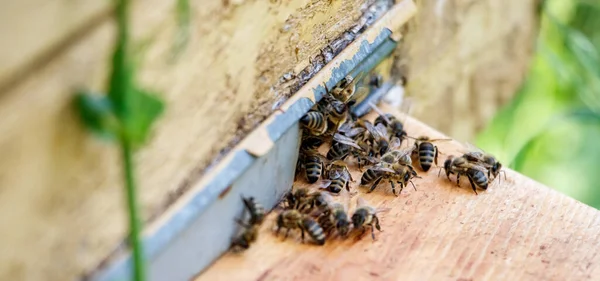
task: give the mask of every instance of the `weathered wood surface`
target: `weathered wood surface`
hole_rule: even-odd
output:
[[[361,175],[354,166],[353,177],[358,181],[351,185],[351,192],[339,196],[338,200],[350,203],[350,213],[354,208],[358,195],[377,207],[392,209],[380,214],[382,232],[376,232],[376,241],[372,240],[368,232],[361,240],[354,239],[327,241],[323,247],[301,243],[299,233],[293,231],[287,240],[283,242],[283,235],[276,237],[273,230],[276,211],[270,214],[263,226],[257,243],[243,254],[227,254],[194,280],[360,280],[594,280],[600,273],[599,237],[600,233],[600,214],[597,210],[558,193],[511,170],[506,170],[507,180],[496,181],[485,191],[479,189],[479,195],[474,194],[465,178],[459,188],[443,176],[437,177],[438,169],[434,167],[427,173],[419,173],[424,178],[415,180],[417,191],[408,186],[399,197],[393,197],[389,184],[382,184],[372,193],[366,195],[364,187],[357,187]],[[427,135],[437,139],[445,137],[415,119],[408,119],[407,128],[410,135]],[[446,155],[464,151],[459,142],[438,142],[439,149]],[[308,186],[303,180],[296,186]]]

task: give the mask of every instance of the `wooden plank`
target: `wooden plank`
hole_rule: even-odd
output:
[[[167,104],[166,112],[159,122],[151,140],[136,156],[137,174],[144,217],[146,221],[161,214],[169,202],[199,177],[201,171],[233,140],[241,118],[250,114],[270,114],[255,110],[260,104],[268,104],[270,111],[276,96],[269,90],[281,75],[312,56],[334,38],[353,25],[360,16],[360,9],[364,1],[319,1],[192,1],[189,43],[177,58],[173,57],[172,47],[177,29],[173,14],[173,1],[135,1],[132,18],[136,42],[143,41],[139,73],[142,86],[161,92]],[[1,94],[0,109],[4,117],[0,121],[0,186],[0,224],[11,226],[2,232],[0,259],[0,280],[70,280],[93,268],[122,242],[126,230],[118,149],[112,145],[96,140],[81,127],[71,107],[74,89],[83,86],[102,91],[112,49],[114,27],[112,22],[104,22],[81,39],[67,46],[47,63],[28,73],[28,77]]]
[[[273,234],[275,212],[271,213],[262,227],[258,241],[243,254],[226,254],[194,280],[374,280],[593,280],[600,272],[600,259],[598,245],[600,229],[600,212],[550,189],[511,170],[506,170],[507,180],[496,181],[485,191],[479,189],[479,195],[474,194],[465,179],[459,188],[442,176],[438,178],[436,167],[427,173],[421,172],[422,179],[415,179],[417,191],[408,186],[398,198],[393,196],[388,184],[383,184],[372,193],[368,194],[354,183],[349,194],[345,192],[335,200],[349,203],[352,212],[357,196],[362,197],[376,207],[392,209],[380,214],[382,232],[376,232],[375,242],[368,234],[359,240],[352,237],[346,240],[333,239],[321,247],[300,242],[299,233],[295,233],[286,240]],[[409,134],[442,138],[446,137],[415,119],[409,119],[406,124]],[[458,155],[464,148],[457,142],[438,142],[441,153]],[[359,182],[361,173],[353,166],[352,176]],[[296,186],[309,186],[301,180]]]
[[[0,90],[11,85],[31,71],[47,62],[56,54],[86,32],[108,19],[111,2],[107,1],[81,0],[35,1],[5,0],[0,11],[0,43],[2,47],[0,54]]]

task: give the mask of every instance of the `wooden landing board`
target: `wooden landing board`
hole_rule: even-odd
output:
[[[398,198],[392,194],[389,184],[381,184],[373,193],[365,194],[365,187],[358,187],[361,174],[355,168],[352,175],[357,182],[351,184],[351,192],[338,196],[336,200],[350,199],[350,215],[354,209],[358,195],[376,207],[392,208],[387,212],[380,214],[382,232],[377,232],[375,241],[367,234],[362,239],[330,240],[322,247],[300,242],[299,233],[292,232],[287,240],[274,236],[276,210],[269,215],[262,228],[258,241],[246,253],[225,255],[197,277],[195,281],[214,280],[522,280],[591,280],[600,274],[600,213],[596,210],[548,188],[511,170],[506,170],[507,180],[495,181],[486,191],[480,190],[478,195],[474,194],[464,177],[460,187],[447,181],[446,176],[437,177],[438,168],[434,167],[427,173],[419,172],[423,178],[415,180],[417,191],[408,186]],[[445,137],[417,120],[409,119],[406,125],[408,133],[415,136],[426,135],[435,138]],[[443,154],[439,159],[442,163],[448,154],[459,155],[461,144],[453,141],[436,143]],[[296,182],[297,186],[307,186],[305,182]]]

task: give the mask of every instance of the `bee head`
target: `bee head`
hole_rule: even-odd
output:
[[[379,143],[380,152],[379,150],[380,155],[382,155],[386,153],[388,151],[389,147],[389,143],[385,140],[381,140]]]
[[[366,215],[366,210],[362,209],[359,209],[354,213],[352,217],[352,221],[354,228],[356,228],[360,227],[364,224]]]

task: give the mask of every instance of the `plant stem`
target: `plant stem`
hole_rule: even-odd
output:
[[[143,254],[143,248],[140,239],[141,226],[139,216],[135,181],[134,176],[133,151],[130,143],[125,137],[121,137],[121,143],[122,153],[126,184],[127,201],[129,218],[130,238],[130,244],[132,248],[134,268],[133,275],[133,280],[138,281],[142,281],[146,280],[144,259]]]

